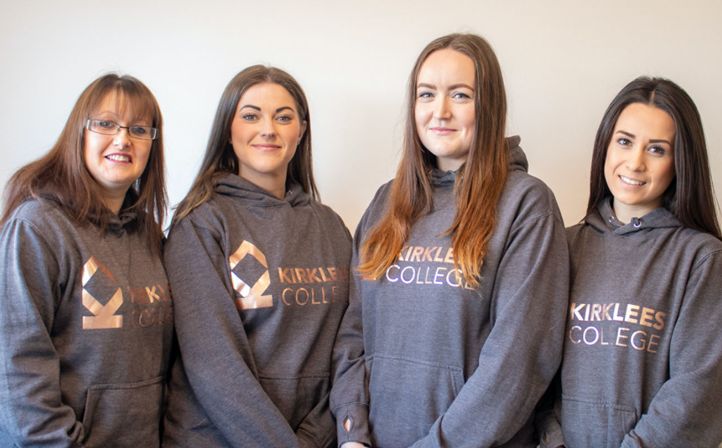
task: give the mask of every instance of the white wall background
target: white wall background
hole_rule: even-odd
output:
[[[696,101],[704,122],[717,196],[722,198],[722,25],[722,3],[715,0],[508,1],[468,0],[261,1],[211,0],[200,2],[133,0],[110,2],[71,0],[0,0],[0,182],[3,186],[16,169],[45,152],[58,135],[76,98],[90,81],[107,71],[118,71],[139,77],[154,91],[164,112],[169,195],[173,205],[183,197],[196,173],[221,91],[234,74],[250,64],[267,63],[284,68],[296,77],[304,87],[311,103],[315,172],[323,200],[338,211],[352,231],[377,187],[393,176],[398,159],[404,116],[403,106],[407,76],[418,53],[432,38],[458,30],[483,34],[495,48],[504,71],[510,104],[508,134],[520,134],[534,174],[548,183],[556,195],[568,226],[582,217],[586,202],[592,142],[602,113],[618,90],[639,74],[668,76],[684,87]]]

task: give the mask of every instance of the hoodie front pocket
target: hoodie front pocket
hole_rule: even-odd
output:
[[[84,413],[82,422],[85,433],[84,447],[155,447],[159,446],[159,429],[161,414],[163,387],[163,377],[159,376],[148,380],[132,383],[94,385],[90,387],[87,393]]]
[[[407,446],[427,434],[430,428],[437,418],[445,412],[456,397],[464,382],[462,371],[458,368],[393,357],[375,356],[367,360],[370,371],[369,379],[370,411],[369,417],[374,446],[390,447]]]
[[[610,447],[618,448],[624,437],[636,424],[637,418],[635,410],[630,407],[613,403],[582,400],[563,396],[562,401],[561,414],[562,430],[566,446],[584,448]]]

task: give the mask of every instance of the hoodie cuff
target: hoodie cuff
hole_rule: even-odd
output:
[[[368,425],[368,407],[363,404],[350,404],[338,409],[335,411],[338,440],[339,447],[344,443],[349,442],[356,442],[361,443],[367,446],[371,446]]]
[[[554,426],[549,426],[541,433],[539,448],[555,448],[564,447],[565,443],[561,429],[561,428],[558,424]]]

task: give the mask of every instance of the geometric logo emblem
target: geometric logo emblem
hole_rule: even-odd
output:
[[[272,295],[264,295],[270,284],[270,276],[268,270],[268,264],[265,256],[256,246],[249,242],[244,240],[237,250],[229,257],[229,265],[231,274],[231,278],[234,290],[238,293],[238,297],[235,302],[237,309],[244,310],[273,307]],[[264,270],[263,274],[257,279],[253,285],[250,285],[234,272],[235,267],[247,257],[252,257],[263,266]]]
[[[94,316],[82,316],[82,329],[109,329],[122,328],[123,324],[123,315],[113,315],[123,305],[123,296],[121,288],[117,289],[105,305],[99,301],[86,289],[91,279],[99,269],[99,264],[93,256],[83,265],[82,282],[82,303],[87,310],[91,312]],[[101,267],[101,272],[107,271],[107,268]]]

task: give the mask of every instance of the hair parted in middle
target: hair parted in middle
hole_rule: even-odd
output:
[[[675,123],[674,154],[675,177],[663,195],[662,205],[676,216],[684,226],[712,234],[718,239],[722,239],[716,213],[715,201],[703,128],[700,115],[693,101],[684,89],[670,80],[662,78],[652,78],[643,76],[637,78],[626,85],[611,102],[604,114],[595,137],[590,176],[590,194],[587,207],[587,214],[593,213],[601,202],[612,196],[604,175],[604,168],[608,149],[618,118],[626,107],[634,103],[639,103],[655,107],[667,113]]]
[[[466,55],[472,60],[475,70],[474,100],[476,120],[476,127],[467,157],[457,176],[455,187],[457,214],[445,234],[451,236],[455,263],[470,286],[476,287],[489,241],[495,227],[497,204],[504,188],[508,172],[507,149],[505,134],[507,106],[505,89],[501,69],[493,49],[486,40],[476,34],[451,34],[436,39],[427,45],[418,56],[408,83],[408,99],[402,158],[391,188],[390,199],[383,217],[361,245],[361,262],[357,270],[366,278],[378,279],[400,253],[414,223],[432,208],[432,187],[429,173],[436,167],[436,158],[421,142],[415,122],[415,112],[417,92],[417,79],[421,68],[430,54],[443,49],[450,49]]]
[[[173,221],[174,222],[186,216],[194,209],[210,199],[213,195],[215,179],[221,174],[230,173],[239,174],[239,162],[230,140],[232,122],[236,116],[238,104],[244,93],[253,86],[264,83],[277,84],[286,89],[295,101],[299,119],[307,125],[293,157],[288,166],[286,186],[296,183],[300,185],[303,191],[311,195],[314,199],[318,199],[318,191],[314,180],[312,166],[311,119],[307,100],[304,92],[299,83],[289,74],[279,68],[261,65],[254,65],[246,68],[234,76],[225,88],[221,96],[215,115],[203,161],[189,192],[178,206]]]

